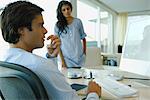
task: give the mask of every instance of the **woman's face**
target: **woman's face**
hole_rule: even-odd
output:
[[[61,9],[61,10],[63,14],[66,18],[71,16],[71,11],[72,13],[71,7],[68,5],[63,5]]]

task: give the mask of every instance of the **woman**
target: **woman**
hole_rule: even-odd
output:
[[[80,19],[72,17],[71,15],[72,11],[72,4],[70,2],[66,1],[60,1],[58,5],[57,12],[57,18],[58,20],[55,26],[55,34],[59,36],[61,40],[61,46],[60,55],[62,66],[63,67],[80,67],[84,65],[86,50],[86,38],[85,40],[86,35],[84,31],[82,23]],[[82,39],[83,43],[82,45],[81,41]]]

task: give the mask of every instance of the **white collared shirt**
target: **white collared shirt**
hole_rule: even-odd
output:
[[[10,48],[0,59],[2,61],[10,62],[13,63],[18,64],[24,66],[28,68],[37,74],[41,80],[47,92],[50,99],[57,100],[78,100],[80,99],[76,93],[76,91],[72,89],[65,79],[65,76],[61,73],[60,72],[57,67],[53,62],[51,59],[47,59],[36,55],[21,49],[17,48]],[[98,100],[97,95],[97,94],[90,93],[87,97],[87,100],[93,100],[93,98],[95,98],[94,100]]]

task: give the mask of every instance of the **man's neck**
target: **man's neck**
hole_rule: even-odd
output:
[[[26,46],[20,45],[18,43],[16,44],[10,44],[10,47],[13,48],[19,48],[32,53],[32,49],[26,48]]]

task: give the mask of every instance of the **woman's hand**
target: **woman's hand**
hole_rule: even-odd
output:
[[[66,61],[62,61],[62,68],[67,68],[67,66],[65,62]]]

